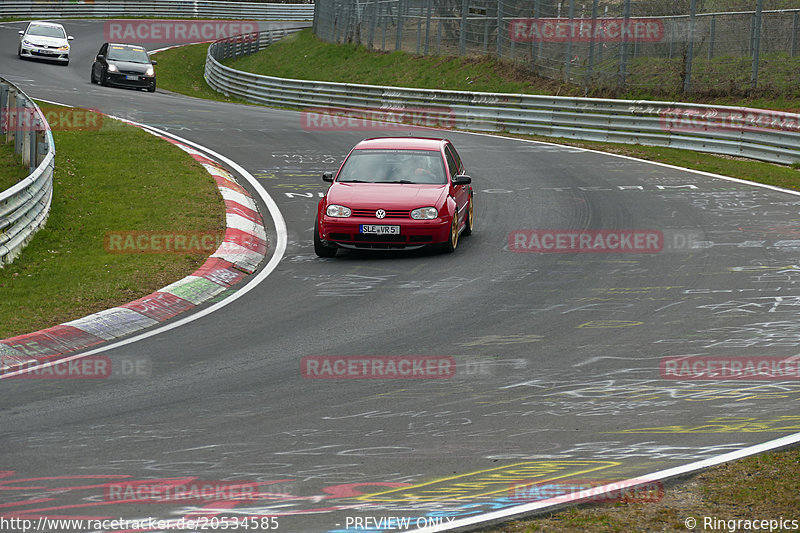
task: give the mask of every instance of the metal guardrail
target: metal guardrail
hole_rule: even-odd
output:
[[[259,104],[302,109],[306,111],[303,119],[309,129],[323,127],[336,128],[336,120],[319,118],[324,115],[341,116],[358,121],[373,120],[479,131],[530,134],[571,139],[669,147],[714,153],[785,164],[800,162],[800,115],[766,110],[685,103],[584,98],[403,88],[276,78],[236,70],[219,63],[225,59],[255,52],[276,39],[274,32],[261,33],[219,40],[209,46],[205,68],[205,80],[217,91]]]
[[[7,80],[0,78],[0,131],[7,142],[14,142],[16,153],[22,154],[23,163],[30,166],[30,175],[12,187],[0,193],[0,267],[13,261],[32,237],[45,223],[49,213],[53,190],[53,176],[55,153],[55,147],[49,126],[40,109],[24,92]]]
[[[90,3],[77,3],[73,0],[52,0],[45,2],[34,0],[3,0],[0,4],[0,17],[27,18],[60,18],[65,17],[86,18],[151,17],[211,19],[223,18],[257,20],[313,20],[314,3],[297,3],[293,4],[244,2],[235,2],[215,0],[94,0]]]

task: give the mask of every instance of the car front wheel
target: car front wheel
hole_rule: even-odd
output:
[[[458,223],[458,219],[457,215],[454,215],[452,221],[448,241],[444,245],[444,251],[447,253],[451,253],[455,251],[457,247],[458,243],[459,236]]]
[[[319,233],[319,227],[318,222],[315,222],[314,235],[314,250],[317,256],[325,258],[330,258],[335,256],[337,252],[337,248],[330,247],[324,244],[321,239]]]

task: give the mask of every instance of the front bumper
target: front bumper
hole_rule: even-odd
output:
[[[148,88],[154,86],[156,81],[155,76],[148,76],[141,74],[135,74],[115,72],[109,72],[106,76],[107,83],[115,86],[135,88]]]
[[[415,249],[434,244],[444,243],[449,239],[451,223],[449,218],[439,218],[431,220],[393,219],[379,219],[355,217],[339,218],[323,216],[320,222],[320,238],[326,245],[354,249]],[[383,235],[367,234],[361,233],[360,227],[365,224],[372,225],[385,225],[400,226],[400,233]]]
[[[45,59],[64,62],[69,62],[69,50],[65,51],[61,51],[57,49],[42,46],[20,45],[20,55],[23,57]]]

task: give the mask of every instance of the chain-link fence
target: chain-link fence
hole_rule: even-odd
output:
[[[397,50],[424,55],[491,55],[526,65],[537,75],[586,87],[587,94],[598,89],[615,91],[657,88],[657,93],[668,94],[698,92],[712,95],[737,95],[774,90],[800,96],[800,1],[760,0],[718,2],[713,0],[521,0],[316,0],[314,30],[317,36],[329,42],[362,44],[377,50]],[[733,6],[751,9],[730,10]]]

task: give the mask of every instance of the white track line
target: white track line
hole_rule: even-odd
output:
[[[0,375],[0,379],[10,378],[20,374],[83,358],[110,350],[154,336],[179,327],[204,317],[228,305],[258,286],[266,277],[272,273],[282,259],[285,252],[288,238],[285,221],[276,203],[256,178],[236,162],[208,148],[178,136],[150,126],[114,116],[108,116],[136,126],[154,133],[171,138],[204,152],[223,162],[238,173],[251,184],[256,194],[260,196],[269,211],[275,225],[277,239],[272,256],[267,264],[247,283],[227,298],[191,315],[124,340],[105,345],[87,352],[70,356],[32,367],[28,367]],[[38,99],[45,102],[66,107],[74,107],[69,105]]]
[[[584,491],[512,507],[468,518],[458,519],[448,524],[443,524],[408,531],[411,533],[430,533],[460,530],[475,529],[515,518],[524,518],[520,515],[534,514],[536,511],[553,510],[581,500],[592,499],[596,501],[602,494],[619,491],[623,487],[635,487],[682,476],[724,463],[767,451],[800,443],[800,432],[790,435],[707,459],[684,465],[640,476],[601,487],[597,487]]]

